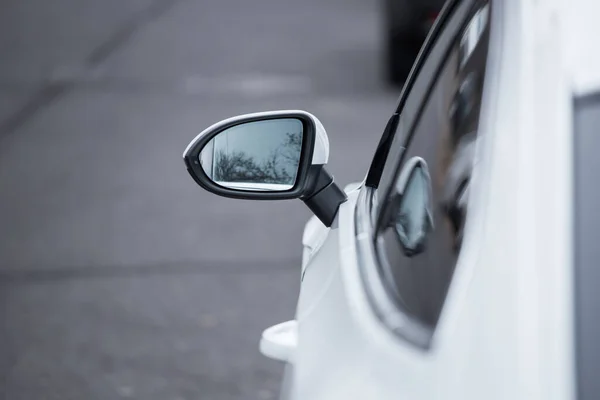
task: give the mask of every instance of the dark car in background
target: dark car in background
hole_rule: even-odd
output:
[[[430,29],[445,1],[441,0],[383,0],[383,9],[384,61],[385,75],[388,82],[394,85],[402,85],[407,77],[419,51]]]

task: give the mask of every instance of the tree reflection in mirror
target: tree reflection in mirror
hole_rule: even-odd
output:
[[[300,120],[292,118],[284,118],[243,123],[226,129],[218,134],[205,146],[200,155],[200,161],[203,169],[209,178],[219,185],[229,188],[247,190],[272,191],[284,191],[293,188],[297,177],[303,141],[303,125]]]

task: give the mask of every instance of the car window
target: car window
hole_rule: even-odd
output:
[[[389,178],[390,186],[378,188],[380,197],[383,189],[387,189],[379,211],[375,240],[381,271],[388,289],[401,310],[424,326],[433,329],[437,323],[455,267],[457,256],[461,246],[476,139],[488,46],[490,6],[487,1],[478,1],[472,7],[457,32],[453,35],[428,92],[422,97],[420,106],[414,105],[416,112],[401,119],[395,140],[397,148],[394,171]]]

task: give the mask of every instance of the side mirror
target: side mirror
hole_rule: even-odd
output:
[[[304,201],[315,214],[326,226],[330,226],[336,216],[339,205],[346,200],[346,195],[335,183],[324,167],[328,160],[329,150],[329,142],[324,128],[320,121],[309,112],[291,110],[266,112],[242,115],[221,121],[211,126],[199,134],[185,149],[183,156],[188,171],[194,180],[205,189],[220,196],[244,199],[269,200],[298,198]]]

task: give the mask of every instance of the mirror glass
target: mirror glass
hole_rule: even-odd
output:
[[[299,167],[303,137],[303,125],[301,120],[293,118],[283,118],[242,123],[229,128],[221,132],[208,142],[201,152],[199,158],[203,169],[209,178],[218,185],[232,189],[266,191],[283,191],[290,190],[295,184]]]

